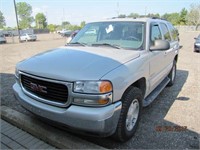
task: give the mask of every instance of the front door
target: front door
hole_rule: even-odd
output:
[[[165,68],[166,63],[165,51],[149,51],[150,59],[149,65],[150,69],[149,68],[150,74],[149,80],[150,86],[149,92],[153,91],[164,78],[164,72],[163,72]],[[161,30],[159,24],[155,23],[152,23],[150,29],[150,46],[153,45],[155,40],[162,40],[163,38]]]

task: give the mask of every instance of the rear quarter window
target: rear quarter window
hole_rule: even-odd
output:
[[[160,23],[162,32],[165,40],[170,41],[172,41],[171,37],[170,32],[168,29],[166,24],[164,23]]]
[[[174,41],[178,41],[178,30],[174,28],[172,24],[170,23],[168,23],[168,27],[171,34],[172,38]]]

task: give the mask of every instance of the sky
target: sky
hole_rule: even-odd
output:
[[[191,3],[200,3],[199,0],[15,0],[16,3],[21,2],[25,2],[31,5],[33,11],[32,15],[34,18],[36,14],[40,12],[44,13],[46,15],[48,24],[60,24],[64,21],[68,21],[72,24],[80,24],[81,21],[89,22],[94,21],[115,17],[119,14],[124,14],[128,15],[131,13],[137,13],[143,15],[150,13],[158,13],[162,15],[166,13],[180,12],[184,7],[189,11]],[[13,0],[0,0],[0,10],[3,14],[5,18],[6,22],[6,26],[12,27],[16,27],[16,21]]]

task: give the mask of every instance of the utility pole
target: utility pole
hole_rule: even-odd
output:
[[[13,0],[14,2],[15,13],[16,17],[17,26],[18,34],[18,38],[20,44],[20,33],[18,20],[18,16],[17,11],[16,4],[15,0]]]

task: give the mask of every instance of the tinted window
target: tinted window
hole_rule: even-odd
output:
[[[144,35],[145,23],[141,22],[130,22],[121,21],[117,22],[100,22],[90,23],[85,26],[75,37],[70,43],[77,43],[75,42],[83,43],[89,46],[94,46],[97,44],[105,44],[116,45],[122,48],[127,49],[142,49],[144,42]]]
[[[151,29],[151,40],[152,42],[159,39],[162,39],[162,37],[159,26],[157,25],[153,25]]]
[[[166,25],[167,24],[161,23],[161,29],[163,33],[164,37],[165,40],[170,41],[171,41],[171,38],[170,33]]]
[[[173,27],[172,24],[168,23],[168,26],[172,36],[173,40],[178,41],[178,30]]]

